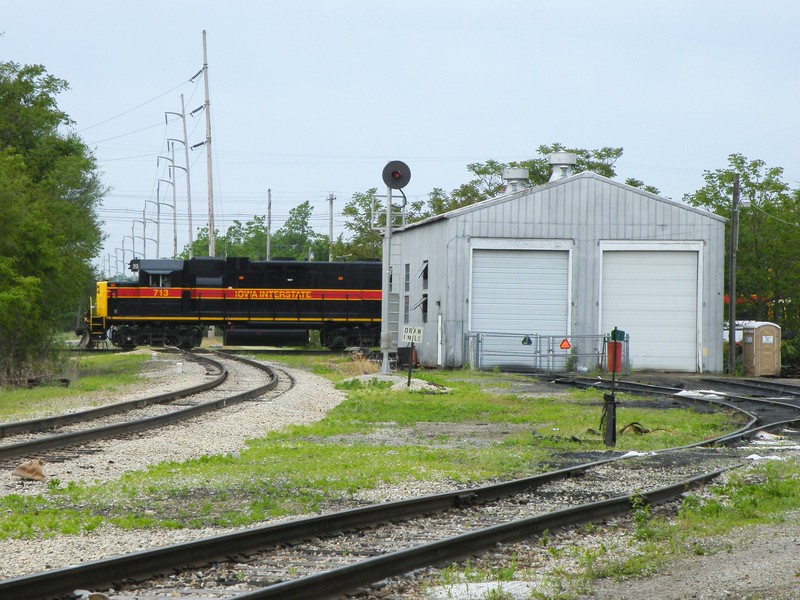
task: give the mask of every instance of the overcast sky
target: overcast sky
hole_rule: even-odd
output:
[[[407,196],[425,198],[436,187],[450,191],[471,178],[466,165],[491,159],[506,161],[533,159],[539,145],[557,142],[576,148],[624,147],[623,157],[616,165],[618,181],[632,176],[660,189],[663,195],[677,200],[701,187],[703,171],[726,167],[728,154],[737,153],[783,168],[789,185],[800,186],[798,114],[799,4],[793,0],[605,0],[403,0],[158,1],[4,0],[0,17],[0,59],[42,66],[71,85],[58,102],[75,122],[75,129],[94,151],[110,191],[100,212],[108,237],[105,254],[136,245],[141,256],[142,210],[154,217],[158,179],[169,178],[159,157],[167,155],[167,138],[183,138],[179,120],[165,112],[180,112],[180,95],[184,94],[187,112],[204,104],[203,79],[188,80],[202,68],[202,31],[206,29],[211,103],[213,183],[217,229],[225,230],[235,218],[243,222],[266,212],[267,189],[272,189],[273,230],[281,226],[291,208],[308,199],[314,208],[313,227],[322,234],[328,231],[328,195],[333,192],[336,233],[341,232],[341,210],[354,193],[377,187],[382,193],[381,171],[388,160],[405,160],[413,170]],[[194,227],[205,226],[208,214],[206,156],[202,147],[190,154]],[[177,172],[178,251],[188,242],[188,214],[183,173]],[[172,210],[162,206],[161,255],[172,255]],[[205,119],[202,113],[187,118],[190,146],[205,140]],[[161,201],[172,203],[171,186],[161,182]],[[149,224],[146,237],[155,238],[155,225]],[[184,167],[182,148],[178,147],[177,164]],[[155,244],[148,242],[148,258],[155,256]]]

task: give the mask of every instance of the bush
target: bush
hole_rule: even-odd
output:
[[[800,338],[795,337],[791,339],[782,339],[781,344],[781,364],[785,366],[794,367],[800,366]]]

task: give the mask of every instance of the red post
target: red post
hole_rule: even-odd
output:
[[[607,370],[611,373],[620,373],[622,366],[622,349],[623,343],[618,341],[609,341],[607,344]]]

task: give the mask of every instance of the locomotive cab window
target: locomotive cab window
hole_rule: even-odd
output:
[[[167,288],[171,287],[170,276],[169,274],[150,274],[150,287],[157,288]]]

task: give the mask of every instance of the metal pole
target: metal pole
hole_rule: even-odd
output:
[[[123,258],[124,260],[125,240],[126,238],[130,238],[132,240],[131,259],[132,260],[136,258],[135,255],[135,239],[133,235],[129,236],[125,235],[122,240],[123,250]],[[133,232],[133,225],[132,227],[132,234]]]
[[[736,324],[736,258],[738,247],[738,214],[740,186],[739,183],[739,175],[736,174],[734,180],[731,220],[731,232],[729,258],[729,327],[728,350],[728,372],[731,376],[736,374],[736,336],[735,332]]]
[[[334,197],[332,193],[329,193],[329,253],[329,262],[333,262],[334,258],[333,257],[333,209]]]
[[[608,345],[613,349],[613,362],[611,388],[611,394],[604,394],[604,411],[605,417],[604,422],[605,426],[604,433],[604,442],[607,447],[615,446],[616,442],[616,400],[615,396],[616,386],[616,373],[620,367],[617,349],[621,346],[616,346],[621,343],[618,339],[618,328],[614,327],[611,336],[612,343]],[[611,359],[609,356],[609,365],[611,365]]]
[[[206,43],[206,29],[202,31],[203,48],[203,67],[205,95],[206,139],[207,163],[208,197],[208,201],[209,257],[215,257],[215,232],[213,198],[213,189],[211,131],[210,102],[209,95],[208,67]]]
[[[173,210],[173,258],[177,257],[177,203],[176,196],[175,173],[174,167],[175,163],[174,158],[174,144],[171,144],[171,163],[173,167],[170,171],[173,194],[173,202],[172,206]]]
[[[271,189],[268,189],[267,212],[266,235],[266,260],[270,260],[271,224]]]
[[[383,356],[381,370],[382,375],[391,373],[389,362],[389,354],[391,349],[392,335],[389,329],[389,299],[391,279],[391,247],[392,225],[391,219],[392,195],[392,188],[387,186],[386,201],[386,216],[385,233],[383,241],[383,266],[382,289],[381,318],[381,348]]]
[[[188,227],[189,235],[189,258],[193,258],[193,232],[192,215],[191,184],[189,154],[186,120],[185,115],[184,97],[181,93],[181,113],[183,128],[183,136],[185,155],[186,188],[187,194]]]
[[[142,214],[142,220],[134,219],[134,223],[138,222],[142,224],[142,236],[135,236],[140,238],[142,241],[142,258],[147,259],[146,247],[147,240],[155,242],[157,241],[152,238],[148,238],[146,235],[146,225],[147,221],[156,222],[151,219],[146,219],[146,209],[143,209]],[[145,204],[145,206],[147,202],[153,202],[148,200]]]

